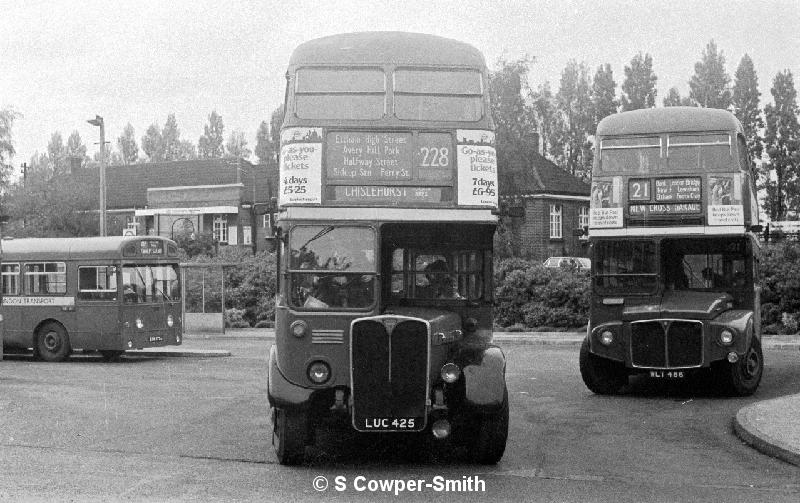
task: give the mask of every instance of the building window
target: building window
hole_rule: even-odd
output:
[[[266,229],[270,227],[270,221],[269,219],[270,215],[266,214],[262,216],[262,228],[264,228]]]
[[[589,206],[582,206],[579,208],[578,219],[578,225],[581,230],[587,229],[589,225]],[[580,237],[580,239],[588,239],[588,235],[584,233]]]
[[[247,245],[251,245],[252,243],[252,233],[251,226],[242,226],[242,244]]]
[[[550,239],[562,239],[562,206],[559,204],[550,204]]]
[[[213,222],[213,231],[214,239],[220,243],[228,244],[228,228],[227,215],[215,215]]]

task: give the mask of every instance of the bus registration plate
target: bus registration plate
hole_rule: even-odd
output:
[[[422,418],[416,418],[413,417],[409,418],[365,418],[363,424],[364,430],[379,431],[414,430],[417,429],[422,425]]]
[[[649,374],[651,378],[668,379],[682,379],[686,377],[685,372],[683,371],[670,371],[654,370],[650,370]]]

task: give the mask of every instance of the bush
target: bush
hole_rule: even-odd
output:
[[[233,309],[225,309],[225,328],[249,328],[250,324],[243,318],[244,311],[239,309],[231,308]]]
[[[501,327],[524,325],[531,328],[545,327],[572,328],[584,326],[588,321],[590,298],[588,273],[566,269],[549,269],[536,262],[519,259],[507,259],[499,262],[495,272],[496,297],[498,301],[495,311],[495,324]]]

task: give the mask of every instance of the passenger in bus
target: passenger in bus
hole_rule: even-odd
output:
[[[138,303],[138,294],[135,285],[127,283],[123,285],[123,299],[125,303]]]
[[[449,273],[449,268],[447,264],[444,260],[437,260],[425,267],[428,286],[419,289],[420,297],[434,299],[462,299],[463,297],[456,291],[454,278]]]

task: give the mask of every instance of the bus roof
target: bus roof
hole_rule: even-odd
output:
[[[743,132],[742,126],[736,117],[728,111],[717,109],[693,107],[666,107],[643,109],[619,113],[607,117],[600,121],[597,128],[597,136],[604,136],[671,133],[680,132],[727,131]]]
[[[463,42],[432,35],[401,32],[357,32],[329,36],[308,41],[298,46],[290,58],[289,66],[314,65],[325,64],[329,65],[364,64],[381,65],[385,64],[430,66],[428,65],[461,66],[483,68],[485,64],[484,56],[475,48]]]
[[[129,243],[145,240],[152,241],[156,240],[174,244],[171,240],[157,236],[110,236],[106,237],[50,238],[2,239],[2,258],[3,262],[23,260],[47,260],[96,259],[110,259],[122,256],[122,248]],[[138,256],[129,258],[167,258],[166,254],[154,256]]]

